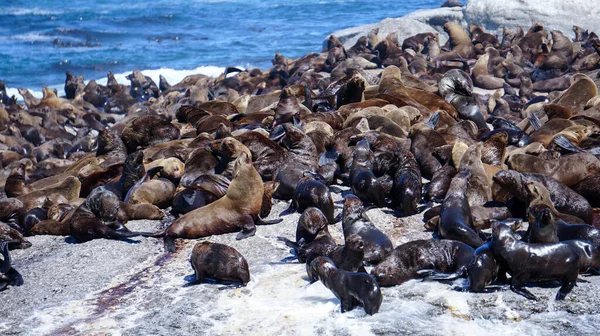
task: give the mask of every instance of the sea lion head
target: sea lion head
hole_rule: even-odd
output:
[[[363,204],[361,200],[356,196],[352,194],[348,194],[344,199],[343,212],[342,211],[343,222],[350,221],[355,221],[362,217],[364,213],[365,209]]]
[[[361,236],[360,236],[356,234],[353,234],[347,237],[345,241],[345,245],[350,247],[351,250],[357,252],[363,252],[364,250],[364,242]]]
[[[95,189],[88,197],[85,202],[88,208],[93,212],[95,216],[99,218],[104,222],[113,222],[117,219],[118,211],[119,213],[120,202],[119,198],[113,193],[107,190]]]
[[[237,177],[242,170],[252,163],[251,159],[251,155],[246,152],[241,152],[241,153],[236,160],[234,164],[233,173],[233,178]]]
[[[494,245],[498,243],[502,244],[503,241],[509,239],[515,240],[514,236],[512,234],[511,226],[499,221],[495,221],[497,222],[492,223],[492,245]]]
[[[315,207],[309,207],[304,210],[300,218],[298,225],[301,225],[303,229],[307,232],[312,236],[316,236],[319,232],[327,228],[328,223],[327,219],[321,210]]]
[[[333,261],[329,257],[320,256],[313,260],[310,264],[308,272],[310,280],[316,281],[319,279],[326,279],[329,274],[333,274],[337,269]]]

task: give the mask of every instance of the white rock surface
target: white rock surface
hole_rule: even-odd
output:
[[[590,31],[600,32],[600,1],[596,0],[546,0],[542,1],[534,0],[469,0],[464,9],[465,21],[483,24],[487,30],[501,29],[504,25],[510,28],[520,26],[526,30],[532,23],[539,22],[544,24],[547,30],[560,30],[568,36],[574,36],[572,29],[573,25],[578,25]]]

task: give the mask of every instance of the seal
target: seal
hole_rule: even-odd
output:
[[[296,231],[296,243],[299,243],[303,240],[305,244],[310,244],[316,239],[319,232],[324,231],[329,232],[327,227],[328,223],[327,219],[320,209],[313,207],[307,207],[302,213],[298,221]]]
[[[244,152],[238,158],[235,165],[233,178],[225,196],[210,204],[192,211],[178,218],[165,230],[149,235],[153,237],[164,237],[166,251],[175,252],[175,238],[187,238],[191,239],[205,237],[216,234],[229,233],[242,230],[235,239],[243,239],[253,236],[256,230],[255,223],[260,212],[263,198],[264,188],[261,177],[251,163],[249,155]]]
[[[359,198],[364,201],[372,203],[380,207],[385,206],[385,202],[383,189],[372,170],[373,168],[373,155],[371,151],[367,140],[363,139],[358,142],[355,147],[352,167],[350,171],[349,180],[352,191]]]
[[[305,173],[306,176],[301,179],[296,186],[293,197],[288,210],[296,210],[301,213],[309,207],[314,207],[319,208],[326,217],[329,223],[332,224],[336,222],[334,215],[334,203],[329,188],[323,183],[313,177],[313,175]]]
[[[510,287],[512,291],[531,300],[537,300],[537,298],[523,286],[529,282],[543,282],[555,280],[560,281],[562,285],[556,296],[556,300],[563,300],[576,284],[579,272],[579,254],[567,244],[562,243],[546,244],[531,244],[521,241],[514,236],[509,226],[496,221],[492,226],[492,238],[491,243],[494,254],[500,263],[511,275],[511,283]]]
[[[499,265],[494,256],[490,240],[476,249],[473,255],[473,257],[467,268],[467,271],[469,283],[469,290],[472,292],[485,292],[487,288],[486,287],[496,279],[500,273],[499,272]]]
[[[24,232],[25,230],[23,223],[24,217],[26,213],[23,202],[15,198],[6,198],[0,200],[0,221],[6,224],[12,228],[20,232]]]
[[[353,309],[358,306],[363,306],[367,314],[372,315],[378,312],[383,299],[380,288],[374,278],[366,273],[345,271],[337,268],[331,259],[324,257],[319,257],[311,262],[310,267],[312,273],[317,275],[318,279],[322,282],[324,286],[331,290],[336,297],[341,300],[341,312],[343,313]]]
[[[361,272],[366,272],[363,265],[364,251],[364,243],[361,237],[355,234],[349,236],[344,245],[332,245],[331,248],[325,251],[314,251],[306,255],[306,259],[307,275],[312,282],[318,281],[318,275],[314,274],[310,266],[313,260],[319,257],[324,256],[330,258],[338,269],[354,272],[360,271]],[[318,253],[320,252],[326,252],[324,253]]]
[[[489,131],[489,129],[482,114],[475,98],[472,94],[473,86],[472,80],[468,74],[462,70],[458,69],[453,69],[445,73],[438,85],[438,94],[442,97],[456,109],[461,118],[475,122],[479,129]]]
[[[120,200],[124,200],[129,190],[137,183],[138,183],[145,173],[143,162],[144,156],[142,150],[136,151],[128,155],[124,163],[122,175],[118,181],[102,186],[101,188],[108,190],[114,193]]]
[[[342,215],[342,226],[345,239],[354,234],[360,235],[364,242],[364,260],[368,263],[373,264],[377,264],[383,260],[393,252],[393,245],[389,238],[375,226],[367,216],[362,202],[357,196],[350,194],[344,197],[344,203]]]
[[[3,241],[9,244],[9,249],[25,249],[30,247],[33,245],[28,241],[26,240],[20,232],[12,228],[6,224],[0,222],[0,241]]]
[[[600,161],[594,155],[586,153],[575,153],[570,155],[562,156],[558,159],[552,161],[539,158],[535,156],[526,154],[516,154],[508,156],[508,168],[521,172],[539,173],[547,175],[563,183],[569,187],[574,186],[589,176],[596,175],[600,175]]]
[[[316,172],[318,165],[318,154],[315,146],[311,139],[303,131],[288,123],[276,126],[271,133],[271,139],[279,142],[285,147],[289,149],[286,160],[274,173],[274,181],[281,183],[272,197],[277,199],[288,200],[292,198],[296,185],[304,175],[304,172]]]
[[[57,184],[51,185],[43,189],[36,190],[16,198],[23,202],[25,210],[28,211],[34,208],[43,206],[48,200],[53,203],[61,203],[61,201],[72,201],[78,198],[81,190],[81,183],[77,177],[69,176]]]
[[[156,115],[149,115],[136,118],[130,121],[125,127],[122,132],[121,137],[129,153],[136,151],[139,147],[144,148],[159,143],[179,139],[180,135],[179,129],[166,120]]]
[[[75,211],[69,219],[70,235],[78,242],[86,242],[95,239],[103,238],[110,239],[120,239],[138,236],[142,233],[131,232],[122,224],[117,221],[117,216],[119,212],[120,201],[115,194],[107,190],[95,189]]]
[[[193,249],[190,261],[196,277],[195,283],[199,283],[203,281],[207,278],[211,278],[217,281],[229,283],[238,283],[244,286],[250,281],[250,275],[248,263],[241,253],[229,246],[222,244],[204,241],[196,244]]]
[[[600,207],[600,176],[589,176],[573,187],[574,191],[585,198],[590,204],[592,206],[597,208]]]
[[[468,245],[458,241],[429,239],[431,240],[416,240],[400,245],[395,248],[390,256],[371,270],[371,275],[373,275],[379,285],[383,287],[389,287],[401,284],[412,279],[420,278],[423,271],[435,271],[445,273],[449,273],[464,274],[474,253],[474,249]]]
[[[399,167],[394,176],[394,185],[392,191],[393,202],[403,215],[408,216],[418,213],[418,204],[421,200],[422,196],[422,180],[420,170],[417,162],[413,155],[410,151],[404,151],[398,154],[399,160],[398,159]]]
[[[163,166],[157,166],[147,171],[143,178],[134,185],[127,193],[124,200],[125,203],[134,204],[152,204],[157,206],[160,208],[166,208],[170,206],[174,197],[176,186],[169,179],[163,178],[153,179],[154,176],[163,170]]]
[[[440,224],[438,230],[440,236],[446,239],[450,239],[463,242],[474,248],[481,246],[483,242],[473,228],[471,213],[467,195],[467,191],[469,180],[471,176],[470,171],[461,171],[452,180],[450,187],[442,204],[440,214]]]
[[[442,167],[441,163],[433,156],[433,151],[437,148],[447,144],[443,137],[434,129],[440,117],[440,113],[434,113],[427,123],[417,123],[411,127],[410,134],[412,140],[411,145],[411,151],[414,155],[421,169],[422,176],[427,179],[431,179],[434,174],[439,171]]]
[[[23,280],[20,274],[13,268],[12,269],[11,259],[8,247],[8,243],[0,240],[0,253],[3,259],[0,265],[0,291],[7,290],[8,285],[15,286],[19,286],[23,284]]]
[[[586,199],[562,183],[555,179],[544,174],[534,173],[522,173],[512,170],[503,170],[496,173],[493,177],[494,183],[505,189],[521,202],[529,202],[531,195],[527,185],[528,183],[535,182],[542,184],[548,191],[551,200],[557,210],[563,213],[578,217],[587,222],[591,219],[592,213],[592,208]]]

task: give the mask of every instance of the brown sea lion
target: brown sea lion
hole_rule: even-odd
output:
[[[337,268],[331,259],[324,257],[319,257],[312,261],[310,265],[311,272],[315,274],[327,288],[331,290],[337,298],[341,300],[341,313],[354,309],[357,306],[363,306],[368,315],[372,315],[378,312],[383,298],[377,282],[369,274],[363,273],[348,272]]]
[[[124,199],[124,203],[135,204],[140,204],[144,203],[156,205],[160,208],[165,208],[170,206],[174,196],[176,187],[169,179],[161,178],[153,179],[156,174],[163,170],[163,166],[157,166],[149,170],[141,180],[131,187]]]
[[[25,249],[30,247],[33,245],[29,241],[25,240],[25,239],[21,233],[15,229],[12,228],[6,224],[0,222],[0,242],[7,242],[9,249]]]
[[[438,230],[440,236],[446,239],[450,239],[463,242],[475,248],[481,246],[484,242],[473,228],[472,220],[467,193],[469,181],[471,174],[469,171],[461,171],[452,180],[450,187],[442,204],[440,215],[440,224]]]
[[[539,173],[547,175],[561,182],[568,186],[573,186],[580,182],[590,175],[600,175],[600,161],[593,155],[586,153],[576,153],[567,156],[563,156],[557,160],[552,161],[541,159],[535,156],[526,154],[516,154],[509,156],[508,161],[509,168],[521,172]]]
[[[122,132],[121,137],[129,153],[133,152],[140,147],[144,148],[157,143],[178,139],[180,138],[180,132],[176,127],[167,121],[157,116],[143,116],[131,120],[125,127]]]
[[[210,278],[220,282],[233,283],[239,283],[244,287],[250,280],[250,274],[247,260],[235,249],[226,245],[204,241],[196,244],[193,249],[190,262],[195,272],[195,283],[203,282],[206,278]]]
[[[199,238],[217,234],[229,233],[241,230],[236,239],[242,239],[253,236],[256,230],[255,223],[261,210],[264,188],[261,177],[251,164],[250,156],[243,152],[236,161],[233,178],[225,196],[210,204],[190,212],[177,219],[166,229],[150,236],[157,237],[164,237],[166,251],[175,252],[175,238]]]
[[[555,280],[561,281],[562,285],[556,296],[556,300],[563,300],[576,284],[579,271],[579,254],[568,245],[563,243],[547,244],[528,244],[517,239],[511,231],[510,226],[497,222],[492,225],[492,249],[495,255],[511,275],[511,290],[531,300],[538,299],[523,286],[528,282],[535,282]]]
[[[103,238],[110,239],[120,239],[133,237],[141,235],[138,233],[129,231],[123,224],[119,222],[117,217],[119,212],[120,201],[115,194],[109,191],[100,189],[95,189],[86,199],[84,203],[79,206],[68,220],[70,228],[70,235],[78,242],[86,242],[95,239]]]
[[[318,251],[313,251],[306,255],[306,265],[308,278],[313,282],[318,281],[317,274],[313,273],[310,267],[313,260],[322,256],[330,258],[338,269],[354,272],[366,272],[363,265],[364,251],[364,243],[362,239],[359,235],[353,234],[346,239],[344,245],[331,245],[329,249],[325,249]]]
[[[389,287],[401,284],[412,279],[420,278],[423,271],[436,271],[436,272],[461,274],[465,273],[475,250],[468,245],[461,242],[450,240],[432,240],[416,240],[397,246],[389,257],[372,269],[371,273],[375,278],[380,286],[385,287]]]
[[[63,203],[60,201],[72,201],[78,198],[80,193],[81,185],[78,178],[71,176],[69,176],[59,183],[47,187],[43,189],[33,191],[17,198],[23,202],[26,212],[36,207],[40,207],[48,200],[53,203]]]

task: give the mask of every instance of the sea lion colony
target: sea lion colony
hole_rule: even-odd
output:
[[[292,61],[277,52],[270,70],[228,68],[218,79],[194,74],[172,86],[162,77],[158,85],[134,69],[128,86],[119,84],[110,72],[106,87],[67,72],[64,98],[44,86],[43,99],[34,98],[26,89],[20,89],[24,104],[7,95],[2,83],[0,114],[0,154],[5,198],[0,201],[0,253],[0,289],[28,282],[11,265],[8,249],[31,248],[27,235],[66,235],[80,242],[101,238],[122,239],[140,235],[163,238],[167,252],[175,252],[177,238],[193,239],[238,231],[238,240],[253,236],[259,224],[276,224],[278,220],[266,221],[273,199],[291,200],[288,212],[302,212],[294,240],[279,237],[306,266],[310,281],[322,281],[341,301],[342,312],[362,305],[370,315],[378,312],[382,299],[379,286],[395,286],[413,278],[448,279],[468,276],[471,292],[497,290],[509,285],[514,292],[535,299],[524,285],[555,280],[562,284],[556,299],[563,299],[575,284],[580,273],[598,273],[600,265],[598,220],[593,209],[600,205],[600,100],[597,71],[600,67],[600,40],[596,34],[574,26],[575,39],[536,23],[528,31],[504,29],[500,38],[471,23],[467,30],[452,21],[443,26],[450,39],[440,46],[438,34],[423,33],[398,42],[395,33],[380,39],[375,29],[347,50],[335,36],[329,36],[323,53],[312,53]],[[194,248],[191,263],[199,282],[207,278],[245,285],[250,279],[247,260],[232,247],[204,242]],[[410,242],[396,247],[364,214],[368,207],[388,207],[400,218],[423,211],[425,226],[435,238]],[[166,228],[158,232],[130,232],[125,224],[132,219],[163,219]],[[342,213],[335,217],[331,184],[345,184],[353,192],[344,196]],[[346,244],[337,245],[327,228],[341,221]],[[530,224],[524,241],[518,231],[522,220]]]

